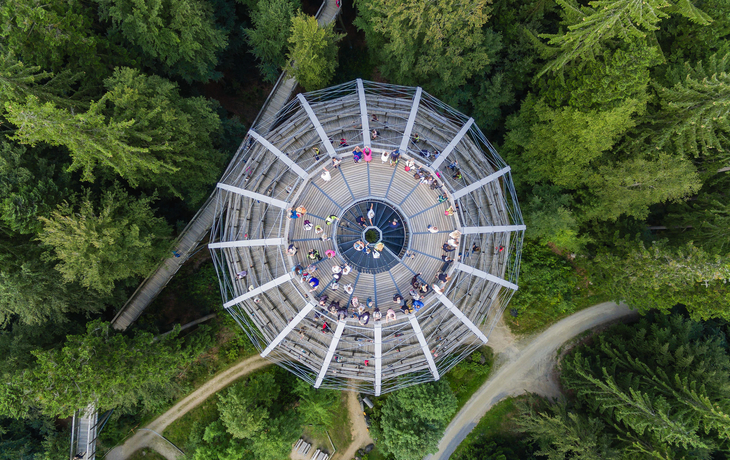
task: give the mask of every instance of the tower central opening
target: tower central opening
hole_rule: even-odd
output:
[[[368,273],[377,273],[388,270],[398,263],[405,253],[408,241],[408,234],[407,223],[399,211],[392,205],[380,200],[363,200],[355,203],[345,210],[338,222],[336,241],[339,254],[360,271]]]

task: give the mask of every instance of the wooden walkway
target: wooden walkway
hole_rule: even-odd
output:
[[[174,244],[172,256],[164,260],[139,286],[126,303],[117,313],[112,321],[112,326],[118,330],[124,330],[134,322],[167,285],[172,278],[186,261],[189,256],[196,250],[200,242],[207,236],[214,221],[216,208],[215,191],[206,201],[185,228]],[[297,84],[295,79],[287,77],[287,73],[283,73],[254,121],[253,126],[260,120],[266,120],[275,116],[288,102]],[[339,10],[334,0],[325,0],[317,14],[319,25],[324,26],[335,20]],[[225,176],[240,163],[242,148],[233,158],[223,176]]]

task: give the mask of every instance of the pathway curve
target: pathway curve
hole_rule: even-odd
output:
[[[562,344],[585,331],[601,325],[637,314],[624,304],[618,305],[612,302],[605,302],[580,311],[558,322],[536,337],[511,344],[503,344],[497,359],[498,369],[469,400],[448,426],[439,444],[439,453],[426,456],[424,460],[446,460],[473,429],[485,413],[495,404],[506,397],[531,392],[552,397],[558,396],[559,388],[554,370],[557,351]]]
[[[232,383],[236,380],[254,371],[271,364],[271,362],[256,355],[235,365],[211,379],[146,426],[144,431],[139,430],[123,444],[113,449],[105,456],[105,460],[123,460],[130,456],[136,451],[145,447],[149,447],[155,450],[170,460],[174,460],[180,456],[180,452],[159,436],[170,424],[203,402],[214,394]]]

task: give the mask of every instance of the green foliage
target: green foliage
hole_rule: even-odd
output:
[[[730,276],[730,259],[726,256],[713,255],[690,243],[678,248],[671,248],[666,240],[658,241],[647,247],[642,241],[619,240],[615,242],[616,250],[603,249],[596,256],[589,267],[594,284],[602,287],[612,299],[623,301],[642,312],[647,312],[652,309],[667,312],[678,303],[686,305],[693,319],[721,318],[730,319],[730,291],[728,283]]]
[[[39,149],[31,150],[13,143],[0,141],[0,219],[12,232],[20,234],[36,234],[41,228],[41,224],[37,217],[48,217],[57,204],[69,195],[70,176],[54,162],[40,155]]]
[[[579,307],[575,300],[578,294],[577,287],[579,279],[575,269],[565,258],[559,256],[546,247],[528,241],[524,243],[520,274],[520,288],[514,295],[510,303],[510,307],[516,309],[520,315],[516,318],[505,318],[521,332],[535,331],[542,328],[559,318],[575,311]]]
[[[227,34],[215,25],[212,8],[208,2],[199,0],[95,0],[99,5],[99,13],[102,19],[110,19],[118,31],[134,45],[139,47],[147,55],[160,61],[169,73],[183,78],[188,81],[207,81],[215,76],[214,69],[217,63],[217,55],[227,47]]]
[[[91,103],[88,112],[77,113],[57,107],[51,102],[42,103],[36,96],[29,96],[24,103],[6,103],[7,117],[18,128],[12,138],[22,143],[34,145],[40,142],[68,147],[73,160],[71,170],[82,169],[84,180],[94,180],[94,169],[99,165],[110,168],[133,185],[141,183],[154,183],[179,195],[177,183],[185,176],[185,190],[194,202],[199,202],[205,192],[199,190],[200,185],[214,181],[215,167],[220,161],[220,155],[212,146],[210,135],[220,129],[220,121],[211,104],[202,98],[181,98],[176,84],[157,76],[146,76],[133,69],[124,68],[115,70],[114,76],[105,81],[108,92],[99,100]],[[176,177],[170,176],[182,169]]]
[[[618,452],[611,445],[611,437],[606,434],[606,426],[600,419],[573,412],[568,411],[565,405],[558,404],[550,406],[547,412],[534,413],[529,405],[522,403],[523,412],[518,421],[520,427],[539,448],[536,454],[549,460],[562,460],[568,458],[572,459],[589,460],[620,459]]]
[[[291,74],[306,91],[310,91],[323,88],[333,79],[338,64],[337,59],[337,42],[345,36],[334,32],[334,22],[321,28],[315,18],[301,13],[291,18],[291,33],[289,39],[290,46],[287,58],[288,63],[285,70]]]
[[[712,21],[708,15],[698,9],[688,0],[645,0],[641,1],[625,0],[592,0],[589,7],[580,5],[576,0],[557,0],[563,9],[565,21],[569,25],[564,33],[556,34],[545,34],[540,36],[549,39],[548,43],[556,47],[554,53],[558,55],[541,71],[540,75],[552,70],[560,70],[569,63],[579,58],[590,60],[601,51],[601,46],[611,39],[616,38],[626,41],[641,39],[659,29],[658,23],[670,13],[680,14],[694,22],[705,25]]]
[[[433,2],[422,0],[401,0],[394,2],[383,0],[360,0],[356,3],[359,15],[354,24],[363,32],[384,76],[401,84],[420,85],[438,95],[449,94],[481,71],[490,61],[484,48],[485,38],[482,28],[488,20],[491,9],[488,5],[491,1],[440,0]]]
[[[687,159],[663,153],[658,153],[650,156],[640,157],[598,166],[598,174],[592,177],[589,185],[593,198],[585,208],[585,216],[589,218],[614,220],[620,218],[622,214],[644,220],[648,215],[650,206],[657,203],[680,202],[698,191],[701,187],[699,175],[695,166]]]
[[[518,430],[514,420],[519,413],[517,406],[525,396],[517,398],[508,397],[491,406],[475,427],[459,445],[450,458],[457,460],[510,460],[514,459],[527,460],[536,460],[541,457],[534,456],[535,449]]]
[[[42,252],[38,245],[24,240],[0,241],[0,325],[5,326],[11,319],[16,319],[22,323],[37,326],[45,323],[60,324],[65,322],[68,314],[74,312],[95,313],[103,310],[104,306],[98,296],[91,295],[74,283],[66,284],[59,273],[53,269],[52,265],[41,260]]]
[[[38,66],[53,72],[61,72],[69,62],[76,70],[87,69],[99,70],[102,64],[100,58],[106,46],[105,40],[91,33],[95,19],[93,10],[87,3],[76,0],[46,2],[41,0],[5,0],[0,5],[0,40],[8,53],[30,66]]]
[[[528,202],[522,204],[525,222],[530,230],[527,234],[527,238],[553,244],[557,247],[572,252],[579,252],[588,241],[588,237],[579,235],[578,221],[570,207],[574,203],[571,195],[563,192],[559,187],[548,185],[538,185],[533,188]]]
[[[487,379],[492,369],[493,357],[492,349],[488,347],[481,347],[479,350],[474,352],[451,369],[444,377],[448,382],[451,389],[457,399],[457,409],[461,409],[469,399],[481,386]]]
[[[670,211],[667,223],[678,230],[673,236],[674,239],[697,242],[706,252],[720,255],[730,253],[730,202],[726,201],[725,193],[730,187],[730,177],[726,174],[719,174],[707,180],[695,200],[683,202]]]
[[[340,393],[333,390],[315,389],[307,382],[298,378],[294,388],[294,392],[299,398],[299,405],[297,409],[303,424],[319,426],[329,430],[334,428],[336,423],[342,422],[334,419],[334,413],[332,409],[339,403]]]
[[[694,68],[687,64],[684,68],[684,77],[671,88],[657,86],[662,109],[656,114],[651,136],[652,147],[656,149],[664,149],[669,147],[678,154],[690,157],[701,157],[706,161],[717,163],[719,167],[730,165],[730,155],[727,151],[730,147],[730,124],[728,118],[730,107],[730,53],[719,56],[713,54],[704,65],[701,61]]]
[[[118,187],[106,192],[101,198],[98,206],[93,203],[89,192],[78,204],[65,202],[58,206],[58,210],[51,213],[50,218],[41,217],[44,227],[39,237],[42,243],[53,248],[53,258],[60,261],[55,267],[63,276],[66,282],[78,281],[82,286],[104,293],[110,293],[116,281],[133,276],[144,276],[156,265],[167,250],[170,229],[162,218],[156,218],[150,206],[156,197],[134,199]]]
[[[279,393],[279,388],[275,383],[273,374],[265,373],[255,375],[246,381],[237,384],[228,389],[226,393],[219,395],[218,410],[222,421],[226,429],[233,437],[242,439],[251,438],[263,431],[268,426],[269,408]]]
[[[251,14],[252,18],[253,28],[243,29],[248,43],[251,47],[251,53],[259,60],[258,67],[265,81],[272,83],[276,82],[281,69],[286,65],[286,54],[289,38],[292,34],[292,30],[281,25],[291,23],[293,17],[298,13],[300,2],[293,0],[260,0]]]
[[[636,124],[633,116],[642,110],[642,104],[637,100],[627,100],[613,109],[584,111],[568,107],[553,110],[544,102],[533,97],[528,97],[522,106],[519,116],[509,121],[507,125],[512,131],[507,135],[506,148],[510,151],[524,150],[519,162],[525,164],[525,172],[529,171],[526,179],[531,182],[550,180],[557,185],[568,188],[576,188],[585,184],[590,177],[591,167],[602,162],[603,155],[610,151],[624,133]]]
[[[23,101],[29,96],[34,96],[43,101],[50,101],[60,106],[84,106],[83,102],[77,97],[69,97],[77,95],[73,89],[73,85],[82,78],[82,74],[63,71],[57,75],[41,70],[41,66],[26,66],[8,53],[0,53],[0,103],[11,101],[17,102]]]
[[[382,445],[385,451],[395,456],[399,460],[411,460],[421,459],[424,455],[436,452],[438,443],[448,423],[455,412],[457,406],[456,399],[445,380],[440,380],[436,382],[420,384],[397,391],[390,396],[382,407],[379,428],[382,435]]]
[[[599,336],[595,343],[565,359],[562,376],[563,384],[575,393],[578,403],[577,410],[587,414],[587,418],[599,417],[606,421],[611,444],[629,454],[647,454],[663,458],[687,458],[688,453],[697,458],[709,458],[713,451],[727,449],[730,436],[727,423],[730,397],[727,382],[730,371],[730,357],[727,352],[727,337],[718,328],[708,327],[675,314],[671,316],[658,316],[643,320],[636,325],[620,325]]]
[[[174,387],[173,377],[177,374],[179,367],[188,360],[187,354],[181,350],[179,340],[172,334],[157,340],[149,333],[138,332],[135,336],[125,336],[112,330],[110,324],[96,320],[88,323],[86,333],[79,335],[69,335],[62,348],[34,351],[36,364],[28,371],[15,373],[8,381],[9,397],[0,397],[0,410],[7,415],[9,410],[8,401],[16,400],[15,416],[26,414],[31,407],[36,406],[49,416],[68,417],[76,410],[96,401],[101,410],[114,409],[121,413],[128,413],[140,409],[151,410],[161,405],[166,399],[164,395]]]

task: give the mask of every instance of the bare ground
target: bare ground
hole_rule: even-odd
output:
[[[350,460],[354,458],[357,450],[373,442],[367,427],[364,416],[359,403],[356,392],[350,391],[348,394],[348,401],[347,401],[351,424],[351,432],[353,441],[347,449],[340,454],[338,451],[334,458],[337,460]]]

